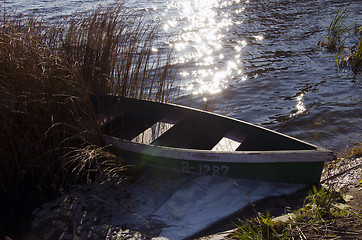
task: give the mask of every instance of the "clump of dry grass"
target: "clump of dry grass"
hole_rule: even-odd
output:
[[[80,123],[82,119],[87,118],[85,109],[78,108],[78,106],[86,107],[84,100],[71,93],[76,89],[84,89],[81,81],[76,81],[76,73],[72,72],[68,62],[60,56],[53,40],[59,32],[46,28],[41,20],[32,18],[24,19],[5,15],[1,20],[0,43],[0,92],[1,102],[0,109],[2,113],[0,117],[1,127],[1,144],[0,155],[1,161],[0,186],[4,192],[17,188],[30,179],[53,177],[59,174],[65,164],[60,158],[66,147],[70,147],[76,142],[80,140],[80,134],[84,129]]]
[[[73,62],[78,62],[81,58],[82,77],[87,85],[97,94],[102,94],[107,93],[143,99],[161,101],[165,101],[169,100],[173,79],[170,69],[170,52],[157,46],[157,31],[158,27],[157,23],[149,24],[143,14],[122,8],[122,5],[113,5],[106,7],[97,9],[90,14],[80,14],[71,20],[65,40],[64,48],[66,52],[73,60]]]
[[[289,236],[304,239],[355,239],[362,234],[361,230],[362,224],[361,214],[354,211],[346,204],[340,192],[337,192],[332,189],[329,189],[313,187],[306,199],[304,207],[300,209],[296,212],[296,218],[289,225]]]
[[[168,99],[172,83],[169,68],[170,53],[154,52],[158,26],[147,23],[145,15],[130,11],[123,7],[123,2],[113,6],[99,7],[93,11],[76,15],[58,22],[49,24],[41,18],[11,15],[4,12],[0,19],[0,114],[0,190],[7,196],[18,193],[26,183],[32,182],[32,185],[51,184],[57,187],[83,177],[90,179],[93,172],[105,172],[111,175],[118,174],[123,168],[118,162],[103,146],[101,132],[90,96],[102,94],[113,94],[164,101]]]

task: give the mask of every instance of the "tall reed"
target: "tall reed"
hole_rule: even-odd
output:
[[[336,63],[338,67],[343,68],[350,67],[354,73],[359,72],[362,68],[362,39],[361,37],[359,43],[352,47],[352,53],[346,56],[344,54],[345,50],[349,49],[344,46],[345,42],[352,34],[357,32],[361,33],[362,27],[359,27],[359,30],[355,31],[351,31],[357,26],[355,22],[345,27],[345,22],[349,15],[351,11],[349,6],[343,9],[342,7],[336,11],[335,15],[329,26],[327,36],[324,42],[319,42],[318,45],[325,47],[329,50],[336,52]]]
[[[4,12],[0,19],[0,112],[0,189],[6,196],[18,194],[21,187],[30,182],[34,185],[51,184],[58,187],[62,184],[71,182],[83,176],[88,180],[93,172],[104,172],[108,174],[118,174],[123,168],[118,162],[103,146],[100,127],[90,99],[90,95],[107,94],[117,94],[133,97],[167,101],[172,85],[172,77],[169,66],[170,53],[157,50],[157,25],[147,21],[146,16],[139,12],[127,10],[122,2],[111,6],[99,7],[90,12],[77,14],[53,24],[35,16],[23,17]]]
[[[351,48],[351,53],[350,53],[346,56],[343,55],[343,51],[342,49],[337,52],[336,58],[336,62],[339,68],[349,68],[355,73],[359,73],[362,69],[362,37],[360,37],[359,41],[355,46]],[[359,29],[359,32],[362,33],[362,25]]]
[[[348,25],[349,26],[344,26],[345,22],[349,15],[351,11],[349,7],[345,7],[347,8],[341,8],[337,10],[335,15],[328,28],[328,32],[325,43],[328,49],[333,50],[338,50],[338,49],[343,47],[344,43],[344,42],[348,37],[349,36],[344,36],[344,34],[351,30],[354,24]]]
[[[358,71],[362,70],[362,36],[361,36],[355,52],[353,55],[352,62],[352,69],[354,72],[358,72]],[[362,33],[362,25],[360,28],[360,33]]]
[[[158,23],[147,23],[147,19],[142,13],[133,11],[122,7],[124,5],[111,5],[106,7],[100,7],[90,14],[81,14],[72,19],[64,43],[66,52],[73,58],[73,62],[77,62],[81,59],[82,77],[87,86],[91,89],[93,93],[106,93],[151,100],[164,101],[168,100],[173,81],[172,73],[169,68],[170,64],[171,52],[162,50],[157,43]]]

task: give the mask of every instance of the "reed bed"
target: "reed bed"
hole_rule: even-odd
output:
[[[358,23],[356,22],[349,25],[345,26],[345,23],[351,11],[350,6],[346,6],[348,7],[338,9],[328,28],[328,32],[325,41],[321,42],[318,42],[318,45],[324,47],[329,51],[336,52],[336,61],[337,67],[342,69],[349,68],[355,73],[359,73],[362,69],[362,26],[358,26]],[[354,35],[359,35],[357,42],[353,47],[346,47],[345,43],[347,39]],[[346,50],[349,50],[349,54],[348,52],[346,56]]]
[[[158,24],[151,22],[140,12],[125,9],[122,4],[105,7],[100,7],[91,13],[79,14],[72,19],[64,42],[65,44],[64,48],[66,53],[72,58],[72,62],[77,62],[81,59],[82,76],[88,88],[92,89],[93,94],[107,93],[150,100],[154,100],[164,102],[170,100],[172,86],[174,77],[170,68],[171,51],[161,47],[157,41],[158,33]]]
[[[349,6],[345,8],[341,8],[336,11],[335,15],[328,28],[328,33],[325,42],[327,49],[331,50],[332,51],[336,51],[341,48],[343,48],[344,43],[348,37],[348,35],[346,36],[344,35],[352,29],[354,24],[352,24],[348,26],[344,26],[345,22],[349,15],[351,11],[349,7]]]
[[[99,7],[89,12],[76,14],[68,18],[49,23],[44,19],[33,16],[26,17],[2,12],[0,19],[0,140],[0,194],[8,201],[19,197],[23,189],[30,186],[37,187],[51,186],[56,189],[70,186],[77,181],[91,181],[95,173],[102,173],[108,176],[120,175],[125,168],[105,147],[101,136],[102,130],[90,98],[102,94],[114,94],[161,101],[165,101],[169,99],[173,81],[170,65],[170,52],[157,48],[157,24],[147,21],[145,14],[124,8],[124,2],[120,2],[115,5]]]

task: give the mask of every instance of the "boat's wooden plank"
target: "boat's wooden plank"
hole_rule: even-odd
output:
[[[105,136],[106,142],[111,145],[113,152],[122,157],[122,159],[132,165],[145,166],[150,166],[196,174],[204,174],[234,178],[254,179],[264,181],[282,182],[304,184],[314,184],[319,182],[322,169],[325,161],[331,160],[333,157],[331,153],[325,150],[277,151],[226,152],[222,153],[202,150],[191,150],[170,148],[154,145],[146,145],[127,142],[109,136]]]
[[[150,144],[170,129],[181,120],[181,117],[167,116],[162,119],[151,126],[131,140],[131,142],[145,144]]]
[[[244,133],[239,131],[233,130],[231,131],[229,131],[214,147],[210,150],[215,151],[236,151],[238,148],[247,137],[248,136]]]
[[[213,147],[212,150],[213,151],[234,151],[240,146],[241,142],[235,141],[229,138],[225,137],[223,137],[218,143],[218,144]]]
[[[174,124],[163,122],[161,121],[156,123],[149,128],[148,128],[130,141],[132,142],[145,144],[149,144],[151,143],[156,139],[163,134],[172,127],[174,126]]]
[[[160,158],[175,159],[182,161],[204,161],[218,163],[261,163],[284,162],[313,162],[328,161],[333,159],[334,157],[333,153],[325,149],[309,150],[297,150],[275,151],[241,151],[219,153],[212,151],[193,149],[188,149],[176,148],[153,145],[146,145],[128,142],[109,136],[105,136],[107,144],[111,145],[116,149],[127,152],[131,154],[135,154],[135,159],[140,154],[148,155],[156,160]],[[160,164],[164,164],[161,160]]]

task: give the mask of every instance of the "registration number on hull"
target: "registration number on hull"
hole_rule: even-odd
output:
[[[228,176],[229,167],[224,165],[208,164],[200,164],[202,163],[196,164],[190,164],[190,162],[184,161],[182,161],[182,172],[187,173],[197,173],[203,175],[223,176]]]

